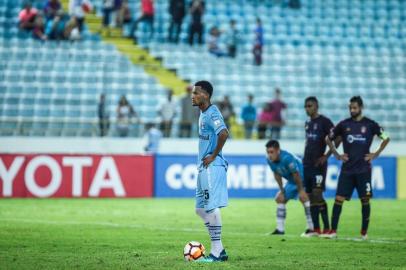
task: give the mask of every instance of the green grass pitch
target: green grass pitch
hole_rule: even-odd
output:
[[[275,202],[270,199],[231,199],[229,207],[223,210],[223,242],[230,257],[229,262],[206,265],[183,262],[183,246],[189,241],[196,240],[202,242],[210,250],[209,238],[201,221],[194,213],[194,199],[2,199],[0,203],[0,269],[347,269],[406,269],[406,201],[384,200],[373,200],[371,221],[369,233],[370,241],[358,242],[361,221],[360,204],[358,200],[345,203],[340,223],[338,240],[330,240],[314,238],[304,239],[299,237],[305,228],[304,210],[298,201],[290,201],[287,210],[287,231],[285,236],[270,236],[266,234],[275,228]],[[329,201],[329,212],[333,201]]]

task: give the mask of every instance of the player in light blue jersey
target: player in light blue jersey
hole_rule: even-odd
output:
[[[271,140],[266,143],[267,161],[279,186],[280,190],[277,194],[275,199],[277,203],[277,227],[272,234],[275,235],[282,235],[285,233],[286,203],[291,199],[296,199],[298,196],[304,207],[307,225],[307,230],[300,236],[307,237],[315,236],[318,234],[315,233],[310,210],[310,201],[306,192],[303,186],[303,166],[301,160],[294,155],[286,151],[280,149],[279,142],[275,140]],[[287,183],[283,187],[282,177],[286,179]]]
[[[213,86],[207,81],[200,81],[194,84],[192,95],[192,104],[199,107],[201,111],[199,119],[199,144],[198,167],[198,175],[196,193],[196,213],[202,218],[211,238],[211,250],[210,255],[202,258],[197,261],[204,262],[217,262],[226,261],[228,257],[222,243],[221,238],[222,225],[220,208],[226,207],[228,203],[227,180],[226,172],[228,165],[222,154],[222,149],[227,139],[229,134],[219,109],[209,101],[213,92]]]

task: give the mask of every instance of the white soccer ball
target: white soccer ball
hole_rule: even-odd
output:
[[[190,241],[190,242],[186,244],[184,248],[184,253],[183,251],[185,261],[191,261],[196,260],[204,256],[205,248],[200,242],[196,241]]]

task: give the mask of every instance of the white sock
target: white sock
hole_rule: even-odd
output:
[[[307,201],[303,203],[303,204],[305,211],[306,220],[307,224],[307,228],[310,230],[314,230],[314,227],[311,215],[310,205],[310,201]]]
[[[208,227],[211,240],[211,252],[215,257],[219,257],[219,256],[221,252],[224,248],[221,239],[222,223],[220,210],[221,209],[217,208],[212,211],[213,212],[207,213],[209,223],[209,227]]]
[[[277,206],[276,217],[277,215],[277,230],[281,232],[284,232],[285,230],[286,210],[286,205],[284,204],[278,203]]]

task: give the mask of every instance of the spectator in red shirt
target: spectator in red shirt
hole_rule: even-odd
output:
[[[33,30],[35,26],[35,19],[38,13],[37,9],[33,8],[30,2],[27,2],[24,7],[24,9],[20,11],[19,16],[19,27],[24,30]]]
[[[154,31],[153,22],[154,24],[154,4],[153,0],[141,0],[141,4],[142,14],[139,18],[134,21],[130,32],[130,37],[134,39],[134,42],[137,42],[137,38],[135,34],[136,31],[139,23],[142,22],[146,23],[149,26],[150,30],[150,37],[151,39]]]
[[[280,139],[280,135],[281,129],[284,124],[284,120],[282,118],[282,110],[286,109],[287,107],[285,103],[280,99],[281,93],[280,89],[276,87],[275,92],[275,99],[273,100],[269,103],[270,107],[270,113],[271,111],[270,118],[271,139],[278,140]]]

